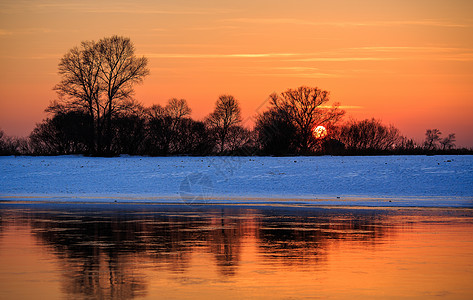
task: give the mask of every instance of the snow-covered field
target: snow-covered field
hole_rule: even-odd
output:
[[[245,203],[266,204],[270,203],[287,204],[385,206],[438,206],[473,207],[473,156],[426,156],[320,157],[135,157],[95,158],[76,156],[61,156],[57,157],[0,157],[0,200],[104,202],[203,203]]]

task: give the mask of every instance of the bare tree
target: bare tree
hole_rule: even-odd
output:
[[[232,154],[240,150],[249,148],[254,147],[254,133],[248,129],[238,125],[230,126],[227,136],[227,141],[228,149]],[[245,153],[245,155],[252,154],[250,153]]]
[[[441,142],[440,141],[440,137],[441,133],[439,129],[427,129],[426,132],[426,136],[425,140],[424,145],[427,150],[433,150],[437,148],[437,143]]]
[[[59,62],[59,74],[62,78],[60,82],[53,88],[58,94],[59,100],[52,103],[45,111],[55,113],[61,112],[62,113],[68,110],[82,110],[88,113],[94,120],[91,142],[92,144],[88,146],[92,152],[96,152],[101,143],[101,132],[103,124],[103,116],[104,112],[103,105],[100,98],[101,86],[99,74],[100,72],[100,58],[97,51],[95,42],[91,41],[86,41],[81,43],[81,47],[75,47],[68,51]]]
[[[0,154],[2,153],[4,148],[5,148],[5,144],[6,144],[4,140],[5,136],[4,132],[0,127]]]
[[[165,107],[158,105],[154,105],[146,110],[148,118],[148,147],[156,149],[152,150],[155,154],[160,154],[177,153],[184,147],[181,145],[183,138],[179,135],[184,129],[180,127],[190,126],[187,120],[191,112],[191,110],[184,99],[171,98]]]
[[[0,155],[23,155],[31,153],[30,144],[28,139],[20,137],[11,137],[4,134],[3,130],[0,129]]]
[[[146,114],[148,118],[155,119],[157,119],[163,117],[165,114],[165,108],[158,104],[155,104],[150,107],[145,109],[145,114]]]
[[[186,99],[181,99],[173,98],[168,101],[168,103],[165,108],[168,115],[173,118],[178,119],[189,116],[190,115],[192,111],[190,107],[188,105]]]
[[[233,96],[229,95],[223,95],[219,97],[216,103],[216,106],[213,112],[206,118],[206,122],[212,130],[213,129],[216,135],[216,138],[220,147],[220,152],[224,151],[229,131],[232,126],[237,125],[241,122],[241,113],[239,105],[237,100]]]
[[[316,142],[312,133],[313,128],[319,125],[325,125],[336,122],[343,116],[345,112],[339,108],[339,104],[335,103],[330,109],[324,106],[329,100],[329,92],[313,87],[302,86],[296,89],[289,89],[279,95],[271,95],[271,105],[279,111],[287,114],[287,118],[291,121],[298,131],[297,136],[298,138],[297,145],[301,153],[307,153],[313,147]]]
[[[142,82],[145,76],[149,74],[147,67],[147,61],[146,57],[136,58],[134,46],[129,38],[115,36],[102,39],[97,43],[98,52],[101,59],[100,70],[99,75],[104,88],[105,100],[105,107],[107,140],[106,151],[110,151],[111,135],[111,123],[112,117],[116,111],[120,109],[120,105],[126,100],[130,99],[134,92],[133,85]]]
[[[381,123],[381,121],[373,118],[359,121],[353,120],[340,127],[339,132],[339,140],[344,144],[346,148],[353,150],[390,150],[402,143],[402,139],[398,129],[392,125],[387,126]]]
[[[61,60],[59,64],[59,74],[63,79],[54,87],[59,96],[59,101],[51,104],[47,111],[54,112],[61,110],[82,110],[88,113],[94,121],[93,139],[94,143],[91,148],[93,152],[110,151],[111,139],[111,124],[112,118],[119,110],[123,110],[133,94],[133,85],[139,83],[149,74],[146,57],[137,58],[134,53],[134,47],[129,38],[113,36],[99,41],[88,41],[82,42],[80,47],[76,47],[68,51]]]
[[[398,149],[406,151],[412,151],[421,147],[421,146],[418,145],[413,139],[402,136],[401,136],[399,144]]]
[[[442,145],[442,150],[447,150],[451,149],[455,147],[455,144],[456,138],[454,133],[453,133],[451,134],[450,134],[446,137],[440,140],[440,144]]]
[[[0,155],[7,155],[11,154],[8,147],[9,143],[8,137],[7,137],[2,129],[0,129]]]

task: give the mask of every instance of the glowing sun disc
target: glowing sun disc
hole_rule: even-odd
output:
[[[315,127],[313,130],[313,134],[316,139],[321,139],[327,136],[327,131],[325,127],[320,125],[320,126]]]

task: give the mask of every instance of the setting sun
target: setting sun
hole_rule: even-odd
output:
[[[327,136],[327,131],[325,127],[323,126],[318,126],[313,129],[313,134],[316,139],[321,139]]]

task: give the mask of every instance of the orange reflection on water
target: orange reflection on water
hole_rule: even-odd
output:
[[[35,240],[31,235],[29,228],[17,224],[13,226],[2,226],[0,233],[0,299],[56,299],[61,294],[60,283],[61,278],[57,272],[58,264],[57,258],[44,247],[37,244]]]
[[[403,210],[397,211],[375,210],[272,209],[192,208],[151,208],[154,211],[76,212],[53,210],[40,213],[34,210],[10,209],[0,210],[0,299],[34,298],[40,294],[47,298],[142,299],[163,298],[167,299],[250,298],[282,299],[293,298],[428,298],[435,296],[454,299],[470,299],[473,295],[473,235],[473,212],[466,210]]]

